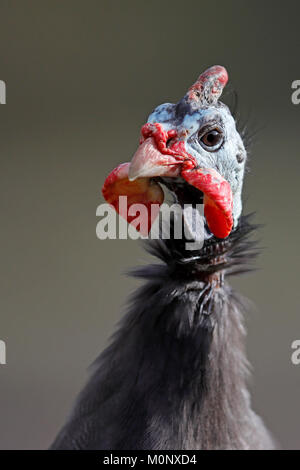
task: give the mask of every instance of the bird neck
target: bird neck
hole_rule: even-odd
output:
[[[217,242],[206,247],[199,253],[187,253],[178,240],[160,240],[150,243],[147,250],[160,259],[163,263],[136,269],[132,275],[149,280],[132,298],[131,307],[124,321],[117,344],[123,345],[123,358],[136,369],[130,389],[135,396],[135,404],[140,406],[145,414],[168,422],[178,440],[178,445],[183,446],[184,435],[189,437],[189,447],[192,439],[203,448],[217,447],[224,448],[230,447],[233,436],[239,442],[243,422],[247,422],[247,416],[251,413],[248,394],[246,390],[247,366],[244,350],[244,331],[242,315],[243,302],[225,281],[225,275],[243,271],[245,261],[254,256],[252,243],[246,240],[252,229],[248,223],[248,219],[244,218],[235,232],[223,243]],[[194,436],[189,436],[191,428]]]

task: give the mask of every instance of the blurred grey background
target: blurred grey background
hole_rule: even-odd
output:
[[[284,448],[300,448],[300,368],[291,364],[291,342],[300,338],[299,283],[299,137],[300,107],[291,103],[291,82],[300,78],[299,55],[299,25],[300,3],[295,1],[151,1],[32,1],[0,0],[0,78],[7,83],[7,104],[0,106],[1,209],[0,320],[0,338],[7,343],[7,366],[0,366],[0,449],[46,449],[62,424],[87,376],[87,368],[107,343],[127,297],[137,282],[122,275],[122,270],[148,260],[137,241],[101,241],[96,238],[96,207],[102,202],[101,187],[108,172],[119,163],[130,159],[137,146],[140,128],[150,111],[161,102],[176,102],[204,69],[213,64],[226,65],[232,85],[239,93],[239,110],[246,117],[250,112],[253,126],[261,128],[250,158],[250,169],[245,183],[246,212],[256,211],[256,222],[265,224],[258,234],[264,249],[258,261],[259,271],[234,281],[239,290],[255,302],[257,308],[248,314],[248,352],[254,371],[251,385],[254,405]]]

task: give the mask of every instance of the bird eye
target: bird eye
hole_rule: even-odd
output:
[[[215,151],[219,149],[223,142],[224,138],[223,132],[218,129],[213,129],[211,130],[210,130],[200,137],[199,141],[203,148],[209,151]]]

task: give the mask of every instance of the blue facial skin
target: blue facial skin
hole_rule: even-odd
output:
[[[166,103],[158,106],[150,115],[148,119],[148,123],[160,123],[166,131],[174,129],[178,132],[178,139],[185,141],[185,150],[195,158],[200,168],[213,168],[230,183],[231,188],[233,195],[233,210],[234,226],[236,226],[242,210],[242,202],[241,197],[246,157],[246,151],[241,138],[236,128],[235,122],[227,106],[220,102],[209,106],[207,105],[203,106],[194,103],[190,104],[185,96],[178,104]],[[204,146],[200,139],[204,134],[215,129],[222,132],[224,141],[221,146],[217,148],[208,148]]]

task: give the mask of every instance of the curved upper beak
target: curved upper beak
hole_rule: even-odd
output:
[[[130,164],[128,177],[131,182],[138,178],[143,177],[150,177],[167,176],[174,177],[180,175],[180,165],[183,161],[179,161],[172,155],[164,154],[159,151],[153,137],[148,137],[138,148],[133,157]]]

